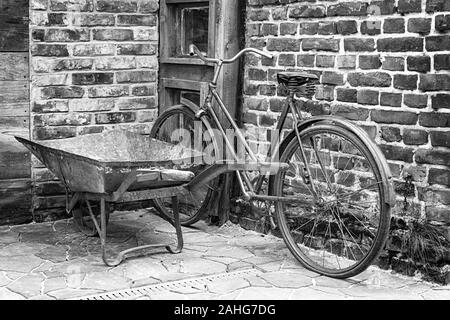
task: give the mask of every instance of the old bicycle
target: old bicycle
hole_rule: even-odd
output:
[[[278,83],[289,93],[275,131],[281,132],[291,114],[292,128],[283,141],[271,145],[267,154],[266,162],[288,164],[288,169],[260,174],[253,180],[248,171],[236,171],[236,176],[243,198],[248,201],[259,201],[273,203],[273,212],[268,214],[276,217],[276,223],[290,251],[306,268],[327,276],[338,278],[347,278],[362,272],[376,259],[383,247],[389,231],[391,209],[395,202],[390,170],[382,153],[361,128],[343,118],[335,116],[315,116],[303,119],[301,108],[296,102],[296,96],[310,99],[314,94],[318,76],[302,72],[280,72],[277,76]],[[194,149],[205,148],[205,143],[213,145],[214,155],[219,162],[224,153],[219,146],[224,144],[232,157],[226,161],[249,161],[258,162],[258,159],[218,93],[217,84],[223,65],[233,63],[246,54],[273,58],[270,53],[251,48],[244,49],[231,59],[218,59],[205,57],[195,45],[190,45],[190,55],[215,65],[215,72],[203,105],[198,106],[186,99],[162,113],[152,129],[151,137],[173,143],[181,143]],[[206,215],[209,205],[220,183],[220,176],[200,186],[197,190],[186,195],[179,205],[181,223],[186,226],[193,224]],[[236,153],[234,140],[227,137],[227,131],[219,120],[218,111],[223,113],[234,131],[237,141],[245,150],[245,160]],[[159,198],[154,201],[154,206],[161,214],[169,219],[173,217],[169,199]],[[204,174],[205,165],[197,167],[195,174]],[[199,144],[198,137],[202,138]]]

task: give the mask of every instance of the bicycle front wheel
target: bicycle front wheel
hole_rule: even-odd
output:
[[[306,160],[302,161],[299,139],[294,137],[280,155],[280,162],[290,164],[289,170],[280,173],[275,177],[273,191],[276,196],[293,197],[298,201],[276,203],[275,208],[279,228],[286,244],[291,252],[306,268],[326,276],[337,278],[347,278],[362,272],[376,259],[383,248],[389,231],[390,217],[390,207],[386,204],[383,184],[387,179],[376,157],[359,137],[347,129],[320,122],[304,130],[300,133]],[[305,164],[309,167],[310,175],[308,175]]]

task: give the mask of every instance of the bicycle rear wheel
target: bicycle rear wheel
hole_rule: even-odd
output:
[[[360,138],[349,130],[334,125],[319,123],[308,128],[300,133],[311,175],[305,178],[305,164],[302,160],[298,138],[294,137],[282,152],[280,162],[289,163],[290,169],[275,176],[273,192],[277,196],[298,198],[300,202],[277,202],[275,207],[278,224],[282,235],[290,251],[306,268],[321,274],[336,278],[347,278],[362,272],[376,259],[383,248],[388,234],[390,221],[390,208],[385,202],[386,195],[382,184],[389,178],[384,175],[377,157],[371,154],[370,150]],[[317,187],[317,195],[311,190],[311,183]]]
[[[187,107],[183,105],[179,105],[170,108],[161,115],[157,120],[151,132],[150,136],[155,139],[174,144],[180,144],[195,150],[203,152],[209,147],[210,156],[214,156],[216,146],[212,147],[214,138],[206,123],[196,118],[194,113]],[[218,188],[218,178],[216,178],[189,195],[180,197],[179,202],[180,223],[184,226],[190,226],[206,216],[210,202],[215,192]],[[172,203],[171,198],[153,199],[155,209],[166,218],[173,220]],[[205,168],[206,164],[194,164],[189,170],[195,174],[199,173]],[[201,139],[201,143],[196,143],[196,139]]]

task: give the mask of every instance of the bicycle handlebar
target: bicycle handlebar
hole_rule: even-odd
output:
[[[262,56],[267,57],[265,58],[273,59],[273,55],[254,48],[247,48],[240,51],[237,55],[230,59],[218,60],[220,59],[211,58],[207,58],[198,48],[198,47],[193,44],[192,43],[189,47],[189,52],[190,56],[194,56],[197,55],[202,61],[207,62],[218,63],[221,61],[225,64],[233,63],[243,55],[247,53],[251,53],[255,55]]]

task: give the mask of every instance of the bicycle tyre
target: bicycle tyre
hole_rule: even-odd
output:
[[[330,124],[320,122],[303,130],[300,134],[310,160],[315,157],[317,162],[314,171],[316,175],[317,182],[327,185],[332,193],[331,180],[337,185],[336,190],[347,190],[352,187],[358,186],[367,198],[377,196],[376,200],[371,200],[373,207],[367,206],[368,201],[351,204],[348,199],[348,208],[344,208],[341,203],[352,193],[333,194],[332,203],[328,202],[319,212],[319,207],[324,205],[311,203],[304,208],[296,209],[300,212],[288,217],[294,209],[286,208],[287,204],[280,202],[275,204],[277,223],[286,245],[297,260],[308,269],[323,275],[340,279],[352,277],[362,272],[379,256],[387,239],[390,223],[390,207],[386,202],[386,195],[382,183],[389,180],[383,170],[379,155],[372,154],[369,147],[355,134],[348,129]],[[290,177],[285,177],[292,168],[286,172],[278,173],[274,179],[273,192],[275,196],[283,196],[288,193],[294,193],[294,188],[287,180],[295,181],[302,197],[308,201],[308,196],[313,197],[304,180],[297,181]],[[352,163],[372,170],[373,177],[369,176],[370,172],[351,172],[354,168],[348,170],[349,160],[342,171],[343,164],[339,163],[342,151],[340,148],[345,148],[346,153],[359,151],[359,155],[343,154],[347,157],[354,156]],[[285,149],[281,151],[280,162],[293,164],[292,157],[300,149],[298,140],[296,136],[288,142]],[[329,161],[330,168],[324,168],[317,159],[320,152],[314,150],[314,146],[318,145],[310,139],[323,134],[329,134],[330,138],[320,141],[328,155],[325,160]],[[374,213],[377,206],[379,211],[378,226],[375,234],[369,218],[367,226],[363,224],[367,215]],[[362,188],[363,182],[367,184],[374,178],[375,192],[370,193]],[[354,185],[342,180],[342,172],[347,173],[347,180],[351,175],[355,177]],[[355,238],[356,234],[355,230],[361,231],[362,240],[358,243]],[[346,140],[338,143],[331,139],[331,134]],[[320,188],[321,195],[326,199],[324,188]],[[339,153],[330,151],[337,145]],[[359,249],[361,254],[354,252],[355,244]],[[324,171],[326,172],[330,181],[326,182]],[[341,253],[343,267],[338,260]],[[373,238],[371,242],[367,245],[367,238]],[[338,246],[333,254],[333,244]],[[362,210],[363,216],[359,216],[358,210]],[[338,266],[330,266],[335,260]],[[354,224],[344,225],[347,220]],[[313,219],[306,216],[309,211]],[[327,225],[324,236],[322,230]],[[322,265],[317,262],[321,257]],[[308,140],[311,144],[308,150]],[[353,144],[353,150],[348,144]],[[292,225],[297,228],[291,230]],[[334,227],[336,234],[332,233]],[[352,246],[347,247],[346,242]],[[352,212],[357,207],[361,208]],[[343,184],[349,184],[348,188]],[[284,188],[285,185],[292,188]],[[344,247],[342,251],[342,241]],[[355,257],[361,255],[359,259]]]
[[[218,187],[218,177],[203,187],[208,189],[202,193],[198,192],[195,195],[195,200],[193,195],[189,196],[185,199],[179,199],[180,221],[182,226],[190,226],[194,224],[205,217],[211,200]],[[154,125],[149,136],[152,138],[171,143],[174,143],[168,133],[163,131],[168,128],[167,123],[170,127],[170,121],[179,120],[185,125],[191,126],[196,121],[200,121],[195,116],[194,112],[188,107],[184,105],[177,105],[168,109],[159,116]],[[168,197],[167,199],[153,199],[153,203],[154,207],[164,218],[173,220],[173,215],[171,212],[171,202]],[[203,129],[209,131],[211,127],[207,121],[203,119]],[[193,173],[201,172],[205,165],[194,168]],[[176,129],[180,129],[180,126],[176,126]],[[193,130],[193,128],[186,128],[189,130]],[[214,139],[211,134],[211,139]]]

